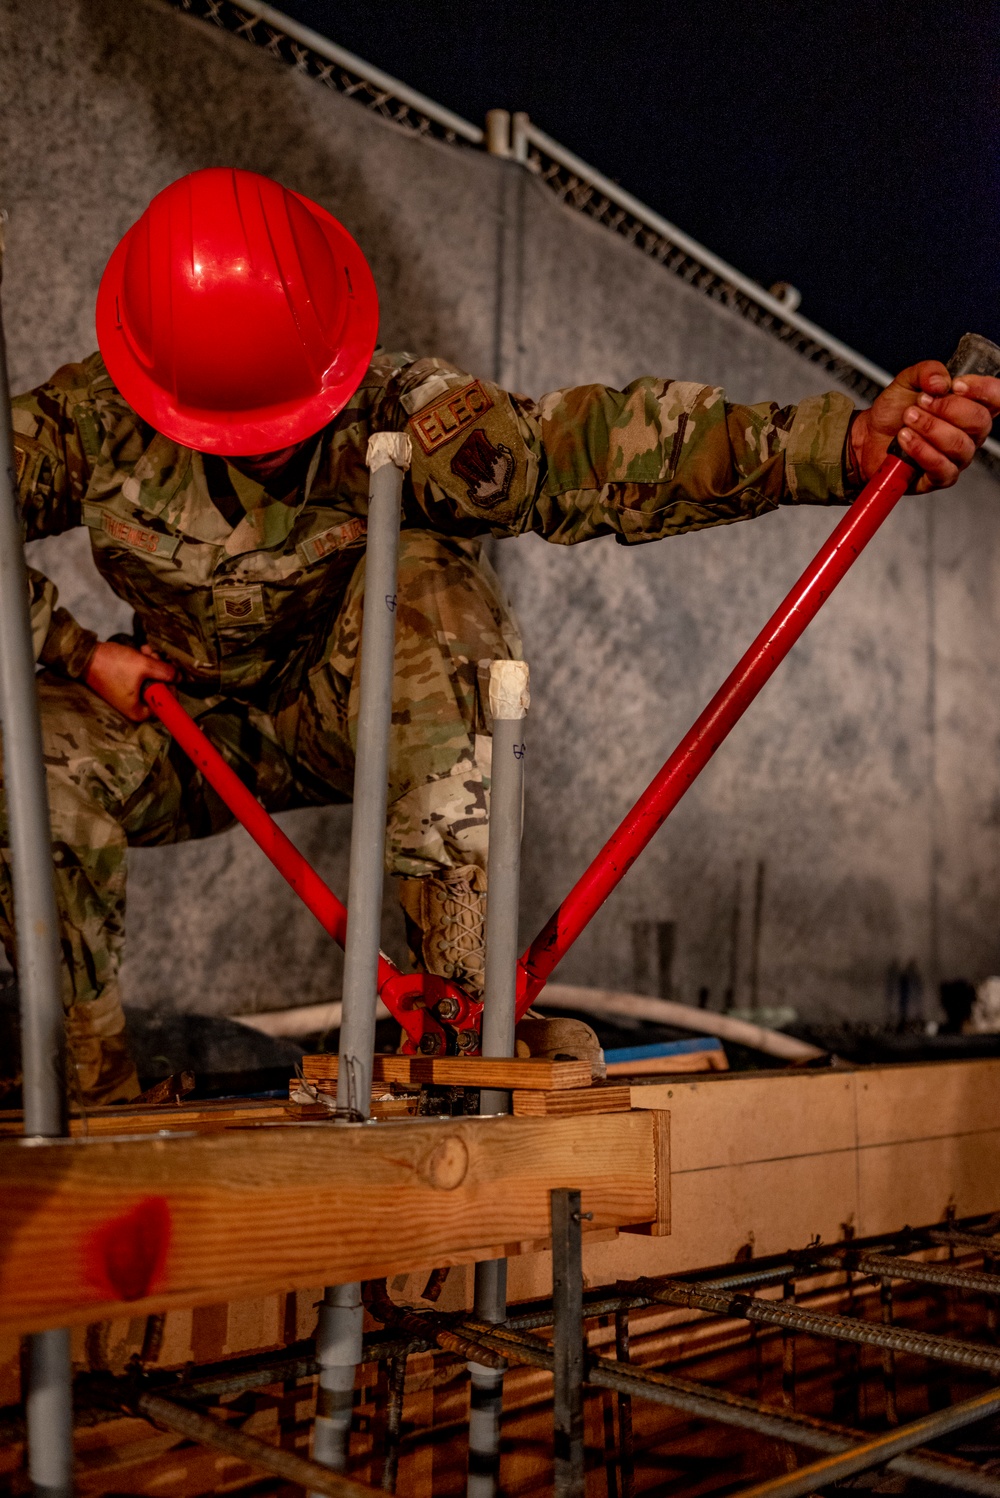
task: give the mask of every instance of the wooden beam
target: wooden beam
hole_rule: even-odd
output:
[[[79,1138],[168,1131],[188,1131],[207,1132],[285,1122],[294,1116],[284,1101],[244,1099],[219,1101],[209,1100],[151,1105],[137,1104],[111,1106],[89,1110],[85,1117],[75,1114],[70,1117],[70,1137]],[[23,1134],[23,1116],[21,1111],[0,1112],[0,1138],[19,1139]]]
[[[337,1127],[303,1124],[185,1136],[0,1143],[0,1331],[20,1333],[111,1317],[125,1305],[131,1315],[381,1276],[428,1264],[445,1265],[475,1259],[497,1244],[542,1239],[549,1233],[549,1192],[556,1187],[578,1187],[595,1229],[653,1220],[658,1213],[653,1117],[647,1111],[593,1117],[448,1119]]]
[[[557,1091],[516,1090],[512,1094],[512,1111],[515,1116],[536,1117],[561,1117],[626,1112],[631,1108],[631,1089],[629,1085],[608,1085],[598,1084],[588,1088]]]
[[[671,1235],[671,1115],[669,1111],[654,1111],[652,1115],[654,1122],[654,1159],[656,1179],[657,1209],[655,1218],[649,1223],[622,1225],[622,1231],[658,1237],[665,1237]]]
[[[374,1059],[374,1079],[381,1082],[408,1085],[430,1084],[508,1089],[557,1090],[589,1086],[592,1079],[591,1064],[584,1060],[556,1061],[539,1058],[510,1059],[483,1057],[433,1057],[394,1055],[377,1055]],[[303,1077],[311,1083],[333,1082],[337,1079],[338,1057],[334,1054],[304,1055],[302,1059]]]

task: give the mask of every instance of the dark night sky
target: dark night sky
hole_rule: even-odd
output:
[[[526,109],[538,125],[764,286],[787,279],[802,290],[802,313],[892,371],[920,356],[947,355],[966,328],[1000,339],[1000,0],[855,0],[776,3],[600,4],[585,0],[560,5],[514,0],[474,4],[419,0],[406,5],[365,0],[277,0],[279,8],[479,124],[493,106]]]

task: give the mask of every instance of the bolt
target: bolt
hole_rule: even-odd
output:
[[[458,1017],[461,1006],[458,999],[453,995],[445,995],[434,1005],[434,1010],[439,1019],[446,1022],[453,1020]]]
[[[420,1039],[419,1049],[422,1054],[429,1055],[433,1055],[439,1053],[442,1049],[442,1045],[443,1037],[435,1032],[425,1032]]]
[[[477,1050],[479,1039],[477,1032],[473,1030],[463,1030],[456,1033],[456,1046],[459,1052],[471,1052]]]

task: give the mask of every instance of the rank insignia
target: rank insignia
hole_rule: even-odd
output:
[[[262,584],[238,585],[217,585],[214,589],[214,596],[217,622],[220,629],[264,625],[267,621]]]

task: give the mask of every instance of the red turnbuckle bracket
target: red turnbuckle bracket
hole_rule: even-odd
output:
[[[407,1039],[403,1046],[404,1053],[433,1055],[446,1053],[449,1033],[453,1035],[455,1050],[462,1055],[479,1054],[482,1004],[466,995],[456,984],[439,977],[422,973],[404,974],[396,972],[380,989],[381,1000],[407,1031]],[[423,1033],[416,1033],[401,1016],[409,1012],[417,1014]]]

